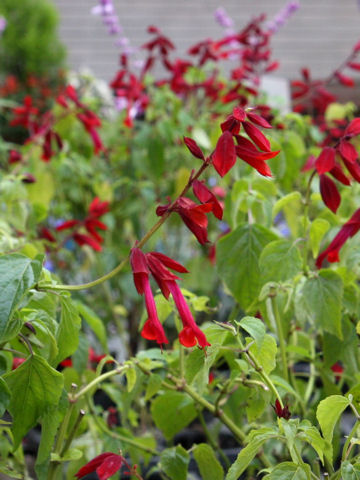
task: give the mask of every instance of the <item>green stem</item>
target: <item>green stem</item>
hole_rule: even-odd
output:
[[[241,347],[241,351],[245,354],[245,357],[248,362],[258,373],[274,395],[278,400],[282,409],[284,405],[280,396],[280,395],[271,379],[264,370],[252,353],[248,349],[244,347],[238,335],[237,336],[237,340]]]
[[[67,432],[68,426],[75,407],[75,403],[70,403],[68,408],[62,421],[55,443],[54,447],[53,452],[61,456],[61,452],[63,451],[63,446]],[[50,464],[47,477],[47,480],[56,480],[58,470],[60,466],[60,463],[56,461],[52,461]],[[72,390],[75,390],[77,387],[74,383],[72,386]]]
[[[123,374],[127,369],[132,368],[130,365],[125,365],[123,366],[115,369],[105,373],[99,376],[93,380],[79,391],[79,392],[73,395],[72,395],[70,400],[72,403],[76,403],[80,397],[81,397],[90,391],[93,387],[107,379],[112,377],[116,375]]]
[[[286,351],[286,345],[282,325],[280,317],[276,300],[276,296],[272,296],[266,300],[266,304],[268,316],[269,316],[271,321],[275,323],[279,340],[279,344],[282,362],[282,367],[284,379],[289,383],[289,378],[287,358]]]
[[[66,452],[69,448],[75,435],[80,424],[85,414],[85,410],[80,410],[77,418],[69,434],[61,451],[60,456],[63,457]]]
[[[118,432],[114,432],[107,428],[100,420],[97,416],[96,412],[94,412],[91,404],[89,401],[88,405],[93,414],[92,417],[94,421],[99,428],[101,430],[110,437],[132,446],[147,453],[154,455],[161,455],[158,451],[150,447],[143,445],[135,440],[122,435]]]
[[[200,422],[202,426],[207,439],[212,448],[220,455],[223,460],[226,467],[229,468],[231,464],[228,457],[227,457],[223,451],[215,441],[212,436],[205,421],[204,417],[200,408],[198,408],[198,417]]]
[[[180,374],[180,378],[183,379],[185,378],[185,350],[184,348],[180,343],[179,348],[179,360]]]
[[[130,259],[130,252],[126,258],[121,261],[113,270],[93,281],[84,284],[74,285],[69,285],[59,284],[55,285],[43,284],[44,285],[39,284],[38,288],[41,290],[59,290],[76,291],[91,288],[100,284],[110,279],[119,273],[124,267]],[[143,237],[136,245],[137,248],[142,248],[163,224],[172,213],[172,209],[175,205],[179,197],[184,196],[191,187],[194,180],[198,179],[210,164],[208,161],[204,161],[204,162],[194,176],[191,175],[186,185],[180,194],[171,204],[168,209],[164,214]]]
[[[350,452],[351,448],[350,444],[352,439],[354,436],[357,430],[360,425],[360,420],[358,419],[357,419],[344,445],[342,453],[342,461],[345,461],[347,458]],[[350,449],[349,447],[350,445]]]
[[[309,244],[307,232],[307,222],[310,202],[311,186],[312,181],[316,174],[316,170],[314,170],[311,175],[309,179],[307,187],[305,196],[304,209],[303,232],[304,241],[305,243],[303,251],[303,270],[306,275],[309,269],[308,267],[307,260],[308,256]]]

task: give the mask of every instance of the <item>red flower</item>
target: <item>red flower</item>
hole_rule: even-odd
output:
[[[107,230],[107,226],[98,218],[109,211],[109,202],[101,202],[97,196],[90,204],[87,217],[83,221],[77,220],[69,220],[64,222],[56,227],[56,231],[60,231],[73,228],[75,227],[72,237],[77,244],[81,246],[84,245],[88,245],[96,251],[101,251],[102,249],[101,243],[103,242],[103,239],[95,229]],[[79,228],[84,227],[88,234],[80,233]]]
[[[353,237],[360,229],[360,209],[358,209],[352,216],[343,226],[327,248],[317,257],[316,264],[317,268],[321,268],[323,262],[325,258],[331,263],[340,261],[339,254],[340,250],[349,237]]]
[[[20,162],[22,160],[22,156],[18,151],[14,150],[10,150],[8,160],[9,164],[12,164]]]
[[[215,150],[211,156],[213,165],[218,174],[222,177],[233,167],[236,162],[235,146],[232,134],[230,131],[225,130],[218,140]]]
[[[149,271],[144,253],[139,248],[133,248],[131,251],[130,260],[133,273],[134,283],[139,294],[145,296],[145,301],[148,317],[141,333],[143,337],[149,340],[156,340],[159,345],[168,343],[164,330],[159,320],[153,295],[151,289],[149,279]]]
[[[110,452],[106,452],[100,455],[99,455],[90,461],[79,470],[75,475],[79,479],[80,479],[92,472],[96,471],[97,474],[100,480],[106,480],[119,471],[124,464],[129,467],[127,463],[124,458],[120,455],[115,454]]]
[[[178,213],[189,230],[193,232],[200,244],[204,244],[208,242],[207,233],[208,220],[206,214],[207,213],[213,210],[213,203],[205,203],[201,205],[196,204],[195,202],[185,197],[179,197],[176,202],[171,208],[171,210]],[[168,211],[171,204],[158,206],[155,213],[159,216],[162,216]]]
[[[338,362],[337,362],[331,366],[331,369],[335,375],[335,380],[338,381],[340,380],[342,375],[344,372],[344,367]]]
[[[291,416],[291,411],[290,413],[288,405],[286,405],[282,408],[280,403],[278,399],[276,399],[275,404],[273,407],[278,418],[284,418],[285,420],[289,420]]]
[[[159,344],[168,343],[164,333],[163,328],[157,316],[156,308],[149,282],[150,271],[159,286],[165,298],[168,299],[171,293],[183,324],[183,329],[179,335],[179,340],[181,344],[187,347],[193,347],[198,343],[201,348],[211,345],[207,342],[205,334],[199,328],[196,323],[176,281],[179,278],[169,270],[169,268],[181,273],[186,273],[187,271],[181,264],[163,254],[156,252],[151,252],[144,255],[142,251],[137,248],[132,248],[130,259],[133,272],[134,282],[138,292],[145,295],[146,305],[149,317],[142,331],[142,336],[150,340],[156,340]]]
[[[223,208],[222,206],[214,194],[205,186],[204,182],[199,181],[195,179],[192,185],[194,194],[202,204],[208,203],[212,205],[212,212],[217,219],[221,220],[223,216]]]

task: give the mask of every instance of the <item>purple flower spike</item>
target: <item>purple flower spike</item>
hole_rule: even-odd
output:
[[[269,32],[273,34],[278,32],[278,31],[300,7],[300,2],[297,0],[291,0],[276,14],[272,20],[267,23],[267,28]]]

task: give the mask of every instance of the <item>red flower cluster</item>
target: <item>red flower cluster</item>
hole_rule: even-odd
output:
[[[205,165],[212,164],[220,176],[224,176],[234,165],[237,157],[249,164],[261,174],[267,176],[271,176],[271,171],[265,161],[277,155],[280,151],[271,151],[270,143],[256,125],[266,128],[273,128],[262,116],[250,111],[246,111],[240,107],[235,107],[232,114],[220,125],[223,132],[218,141],[215,150],[209,157],[205,157],[204,153],[193,139],[186,137],[184,139],[186,145],[193,156],[203,161]],[[208,243],[207,230],[208,220],[206,214],[212,212],[216,218],[222,219],[223,208],[213,192],[206,187],[203,182],[190,179],[194,194],[201,204],[197,204],[192,200],[181,195],[175,202],[157,207],[156,212],[159,217],[169,212],[177,212],[189,230],[193,232],[200,244]],[[239,134],[241,126],[251,140]],[[235,145],[234,136],[238,144]]]
[[[117,472],[125,465],[129,470],[125,474],[131,474],[137,469],[135,465],[132,469],[123,456],[110,452],[106,452],[99,455],[90,461],[79,470],[75,475],[78,480],[95,471],[98,476],[99,480],[106,480]]]
[[[323,200],[326,206],[335,213],[340,205],[341,198],[335,183],[327,174],[328,173],[344,185],[350,185],[350,181],[343,171],[343,165],[347,170],[355,181],[360,182],[360,165],[357,151],[350,141],[355,136],[360,135],[360,118],[355,118],[350,123],[342,134],[334,147],[326,146],[323,149],[317,159],[311,157],[303,169],[304,172],[315,167],[320,177],[320,192]]]
[[[340,261],[339,254],[340,250],[347,240],[355,235],[360,229],[360,209],[358,209],[352,216],[343,226],[327,248],[317,257],[316,264],[317,268],[321,268],[323,262],[325,258],[331,263]]]
[[[69,220],[64,222],[56,227],[57,232],[69,229],[73,229],[71,236],[78,245],[88,245],[96,251],[101,251],[102,249],[101,243],[103,242],[103,238],[98,234],[97,229],[103,230],[107,230],[107,226],[99,220],[100,217],[109,211],[109,202],[101,202],[97,196],[91,203],[89,207],[88,214],[84,220]],[[78,230],[84,229],[86,230],[87,234],[82,233]]]
[[[328,105],[336,100],[336,96],[331,93],[328,89],[329,85],[335,82],[347,87],[352,87],[356,84],[352,78],[343,72],[346,68],[354,72],[360,71],[360,42],[357,42],[352,49],[347,59],[324,80],[312,80],[310,76],[310,72],[308,68],[303,68],[301,71],[302,79],[291,82],[293,88],[292,97],[295,102],[294,111],[302,113],[308,112],[312,112],[313,118],[317,124],[323,124],[324,120],[324,114]]]
[[[194,347],[197,343],[201,349],[210,345],[207,341],[205,335],[196,324],[192,314],[187,304],[179,287],[176,282],[179,278],[169,270],[169,268],[177,272],[186,273],[187,271],[181,264],[161,253],[153,252],[145,254],[138,248],[132,248],[131,253],[130,260],[133,273],[134,283],[139,294],[145,296],[145,301],[148,317],[142,330],[141,335],[148,340],[154,340],[160,345],[168,343],[163,327],[159,320],[153,295],[151,289],[149,279],[151,273],[165,298],[168,299],[171,293],[176,306],[181,320],[183,324],[183,329],[179,335],[179,340],[181,344],[187,347]]]
[[[94,153],[97,154],[104,149],[100,136],[98,132],[98,128],[101,127],[101,122],[99,118],[87,107],[79,100],[77,93],[74,87],[69,84],[62,93],[57,98],[57,103],[66,109],[70,111],[69,101],[73,103],[79,110],[76,116],[80,121],[83,125],[85,129],[89,134],[92,140],[94,147]]]

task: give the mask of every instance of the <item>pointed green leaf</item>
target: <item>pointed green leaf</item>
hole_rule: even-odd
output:
[[[323,435],[325,439],[330,445],[326,452],[324,452],[326,457],[332,462],[332,449],[331,442],[332,444],[333,433],[335,426],[344,410],[346,409],[349,404],[348,398],[340,395],[331,395],[320,402],[317,409],[316,416],[321,428]]]
[[[257,299],[261,284],[259,262],[259,257],[265,245],[277,238],[271,231],[260,225],[252,224],[242,224],[233,231],[219,240],[217,247],[217,263],[219,275],[225,283],[232,294],[242,307],[246,308]]]
[[[165,449],[160,456],[160,464],[161,468],[170,480],[187,480],[187,473],[189,461],[189,455],[187,451],[181,446]]]
[[[330,227],[330,223],[326,220],[322,218],[318,218],[313,221],[311,225],[309,234],[310,244],[314,258],[316,258],[319,252],[320,244],[323,237]]]
[[[252,431],[249,436],[249,442],[246,447],[243,448],[238,455],[236,460],[231,466],[224,480],[238,480],[240,476],[247,468],[256,455],[259,451],[262,445],[268,440],[277,436],[277,432],[270,428],[263,428],[261,429]]]
[[[259,262],[261,277],[261,283],[265,284],[269,282],[282,282],[292,278],[299,273],[302,267],[302,260],[297,246],[293,243],[287,240],[281,239],[272,242],[265,246],[261,254]]]
[[[21,365],[15,370],[5,375],[4,378],[12,394],[11,400],[8,409],[12,416],[13,420],[12,431],[16,449],[22,438],[36,423],[39,418],[48,407],[57,405],[63,388],[63,376],[49,365],[42,357],[36,355],[32,355]]]
[[[255,341],[258,347],[260,348],[263,342],[266,333],[266,329],[264,323],[259,318],[248,316],[242,318],[239,324]]]
[[[302,322],[311,321],[314,325],[319,326],[324,330],[335,335],[342,340],[341,315],[343,288],[343,283],[341,277],[331,269],[321,270],[316,276],[306,279],[297,286],[294,300],[296,317]]]
[[[82,303],[78,301],[74,302],[73,300],[73,304],[75,305],[78,312],[83,318],[93,331],[99,340],[104,351],[108,352],[107,342],[106,331],[105,327],[102,321],[92,309]]]
[[[202,478],[208,480],[224,480],[224,472],[222,467],[220,463],[217,459],[214,451],[211,446],[203,443],[195,446],[193,450],[193,455],[195,460],[197,464]]]
[[[2,417],[5,411],[8,406],[10,401],[11,393],[5,381],[0,376],[0,418]]]
[[[177,433],[189,424],[197,415],[193,400],[188,395],[178,392],[168,392],[154,399],[151,406],[151,412],[156,425],[163,433],[166,439],[170,439]]]
[[[266,334],[262,343],[261,348],[258,348],[257,343],[253,344],[250,348],[250,352],[252,353],[266,373],[269,373],[275,369],[276,363],[277,345],[275,339],[270,335]]]
[[[347,460],[343,462],[342,461],[341,470],[341,476],[342,480],[360,480],[360,464],[358,463],[353,465]]]
[[[42,264],[40,259],[33,260],[25,256],[18,254],[11,254],[9,255],[4,255],[0,257],[0,342],[3,343],[12,338],[18,332],[12,330],[8,325],[17,306],[20,302],[24,295],[38,280],[41,272]]]
[[[292,462],[283,462],[275,467],[270,474],[266,475],[263,479],[272,480],[310,480],[311,476],[311,470],[309,465],[304,463],[300,465],[296,464]]]
[[[58,348],[58,354],[54,363],[57,364],[74,353],[78,346],[79,342],[79,332],[81,325],[81,320],[75,306],[69,297],[61,296],[61,313],[60,322],[56,333],[56,337]]]

